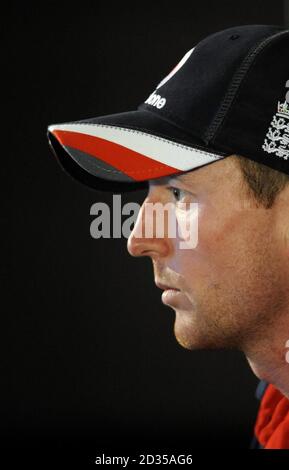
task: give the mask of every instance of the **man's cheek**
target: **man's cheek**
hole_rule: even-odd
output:
[[[207,252],[208,255],[210,251],[213,247],[216,240],[215,234],[218,233],[219,228],[218,225],[218,221],[216,218],[216,214],[211,207],[206,204],[198,203],[198,219],[197,223],[198,231],[198,242],[195,251],[205,257]]]

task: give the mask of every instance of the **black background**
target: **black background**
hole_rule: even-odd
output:
[[[151,260],[130,258],[126,248],[126,239],[92,239],[90,235],[90,206],[99,200],[112,205],[112,195],[89,190],[68,177],[60,168],[49,149],[46,136],[46,125],[136,109],[187,51],[206,35],[228,27],[244,24],[284,24],[283,1],[241,1],[213,1],[146,4],[123,4],[88,2],[69,3],[51,2],[36,6],[31,2],[10,2],[8,12],[2,16],[2,45],[10,87],[2,90],[2,102],[6,100],[12,116],[7,120],[11,138],[5,140],[8,149],[2,154],[2,177],[9,182],[7,215],[11,225],[9,284],[4,283],[8,301],[2,304],[2,316],[7,321],[3,329],[5,351],[2,355],[4,370],[1,428],[1,449],[7,451],[12,461],[25,455],[30,463],[40,457],[41,462],[79,459],[82,464],[93,463],[96,454],[126,455],[134,451],[194,453],[198,448],[248,448],[258,405],[253,393],[258,382],[241,353],[226,351],[186,351],[179,346],[173,335],[174,311],[161,303],[160,292],[154,285]],[[143,201],[146,192],[141,191],[121,196],[123,201]]]

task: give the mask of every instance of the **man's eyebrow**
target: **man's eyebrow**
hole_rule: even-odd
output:
[[[168,181],[171,182],[179,182],[189,184],[193,184],[197,182],[192,178],[192,175],[190,171],[189,173],[185,173],[180,175],[174,175],[168,178]]]
[[[196,182],[192,177],[192,171],[181,174],[176,174],[169,176],[162,177],[157,179],[153,179],[149,180],[149,184],[152,185],[157,184],[155,185],[162,184],[170,184],[181,183],[190,185],[196,184]]]

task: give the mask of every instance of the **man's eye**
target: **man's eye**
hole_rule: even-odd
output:
[[[169,187],[168,189],[170,190],[176,200],[176,201],[180,201],[186,194],[186,192],[178,188],[174,187]]]

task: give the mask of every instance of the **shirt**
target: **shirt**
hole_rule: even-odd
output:
[[[251,444],[251,449],[289,449],[289,400],[277,389],[273,385],[261,380],[258,386],[256,393],[256,397],[260,400],[260,405],[254,429],[254,438]]]

